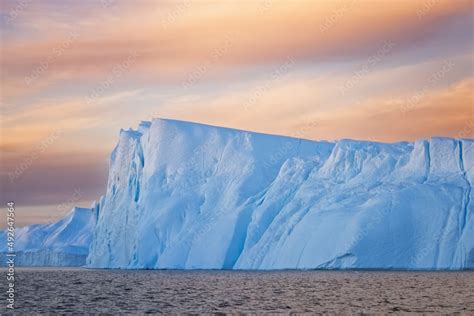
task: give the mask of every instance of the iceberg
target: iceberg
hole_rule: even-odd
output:
[[[92,268],[149,269],[243,269],[260,270],[283,269],[474,269],[474,224],[471,183],[474,177],[474,140],[443,138],[389,144],[355,140],[315,141],[264,134],[167,119],[155,119],[151,122],[142,122],[137,129],[121,130],[118,143],[111,155],[106,193],[94,207],[92,219],[74,224],[69,237],[61,240],[46,233],[55,242],[29,242],[25,249],[36,249],[28,263],[41,264],[45,261],[66,265],[61,259],[44,259],[43,251],[70,254],[69,248],[80,244],[82,258],[87,255],[86,266]],[[37,231],[53,231],[44,227]]]
[[[56,222],[49,224],[39,224],[15,229],[15,266],[60,266],[69,267],[84,266],[89,252],[96,217],[94,209],[82,208],[75,207],[62,219]],[[7,261],[6,256],[7,250],[6,242],[0,245],[0,261],[4,266]],[[6,240],[6,231],[0,232],[0,240]]]

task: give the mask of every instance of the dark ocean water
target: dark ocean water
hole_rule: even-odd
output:
[[[388,313],[392,312],[439,313],[457,313],[474,314],[474,272],[375,272],[338,271],[331,272],[315,271],[249,272],[214,271],[117,271],[70,269],[57,270],[47,269],[24,269],[16,271],[16,314],[49,313],[107,313],[111,314],[162,313],[285,313]],[[0,287],[3,296],[0,313],[6,313],[6,272],[2,270],[3,278]]]

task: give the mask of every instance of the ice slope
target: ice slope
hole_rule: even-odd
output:
[[[474,141],[440,138],[423,141],[389,144],[344,140],[333,142],[319,142],[241,131],[172,120],[156,119],[151,122],[142,122],[137,130],[122,130],[118,144],[112,154],[107,192],[101,201],[97,224],[87,261],[89,267],[107,268],[186,269],[289,269],[342,268],[458,269],[474,268],[474,224],[471,183],[474,177]]]
[[[54,223],[41,225],[39,224],[16,229],[15,245],[16,257],[15,262],[16,266],[83,266],[85,265],[95,225],[96,214],[94,209],[80,208],[75,207],[64,218]],[[2,242],[0,246],[0,256],[2,264],[5,264],[6,242]],[[6,240],[5,230],[0,233],[0,240]]]

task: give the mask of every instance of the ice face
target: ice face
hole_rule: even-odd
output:
[[[171,120],[156,119],[151,122],[142,122],[138,130],[121,131],[119,142],[112,155],[107,193],[103,200],[87,264],[91,267],[122,268],[231,269],[393,268],[424,269],[460,269],[474,266],[474,231],[471,183],[473,175],[473,141],[437,138],[426,141],[387,144],[346,140],[334,142],[318,142],[254,133]]]
[[[24,253],[22,261],[29,265],[83,265],[99,268],[180,269],[317,269],[361,268],[400,269],[457,269],[474,268],[474,223],[471,186],[474,176],[474,141],[444,138],[389,144],[347,140],[333,142],[313,141],[241,131],[172,120],[156,119],[151,122],[141,122],[137,130],[122,130],[116,147],[112,153],[106,194],[90,209],[76,209],[64,219],[51,225],[36,225],[18,230],[18,248]]]

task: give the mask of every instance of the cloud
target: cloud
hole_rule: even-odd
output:
[[[43,205],[50,207],[46,214],[53,217],[62,215],[74,206],[80,205],[89,207],[92,200],[97,200],[105,191],[107,179],[107,161],[96,154],[82,153],[56,153],[46,152],[32,163],[31,167],[26,170],[22,175],[11,182],[8,172],[14,169],[21,160],[10,159],[3,157],[0,175],[0,183],[2,203],[12,200],[17,206],[18,213],[25,222],[26,209],[33,213],[37,213],[38,209],[44,209]]]
[[[441,60],[404,67],[375,71],[362,78],[358,88],[345,98],[340,93],[340,84],[352,73],[341,73],[332,77],[310,77],[294,72],[279,81],[263,80],[251,82],[247,88],[211,96],[179,97],[166,102],[158,111],[145,116],[161,116],[230,127],[284,135],[294,135],[311,139],[336,139],[347,138],[386,141],[413,140],[434,136],[473,137],[472,130],[460,134],[463,129],[472,119],[473,109],[472,76],[469,72],[466,77],[457,73],[471,57],[464,56],[452,59],[452,68],[442,70],[447,61]],[[398,87],[403,80],[405,84],[404,90]]]
[[[408,111],[403,110],[409,96],[393,100],[381,99],[368,100],[361,105],[353,107],[342,114],[338,113],[329,114],[322,118],[320,128],[313,131],[322,135],[330,135],[335,138],[348,138],[371,139],[382,141],[392,141],[426,139],[435,136],[442,136],[460,138],[474,138],[474,132],[472,128],[474,119],[473,104],[474,78],[470,77],[445,88],[428,92],[419,102]],[[465,128],[471,126],[470,130]]]
[[[380,2],[348,0],[344,1],[304,1],[292,2],[274,1],[267,5],[257,2],[250,5],[234,2],[225,2],[218,5],[213,1],[185,2],[181,5],[168,2],[154,5],[149,2],[142,2],[134,8],[118,5],[114,11],[103,10],[93,18],[79,14],[80,21],[73,20],[69,25],[59,29],[50,27],[51,21],[42,19],[36,23],[41,30],[49,29],[35,38],[9,39],[2,47],[1,65],[5,73],[2,82],[5,87],[5,97],[13,96],[35,91],[67,80],[99,80],[134,52],[139,56],[130,71],[133,75],[157,82],[183,82],[194,71],[212,64],[205,77],[210,78],[220,76],[237,67],[250,67],[256,65],[278,63],[290,57],[299,62],[309,61],[316,62],[356,58],[367,55],[377,49],[381,42],[394,41],[396,51],[435,38],[445,22],[465,17],[471,6],[470,1],[439,1],[427,9],[425,1]],[[472,16],[467,18],[472,25]]]
[[[92,93],[84,97],[80,96],[73,96],[41,99],[32,104],[28,104],[22,107],[9,108],[8,114],[0,117],[1,131],[3,135],[0,140],[0,145],[3,150],[9,148],[7,152],[11,151],[22,152],[29,150],[55,132],[59,131],[63,134],[68,134],[73,135],[85,130],[107,126],[121,116],[116,110],[117,106],[117,102],[132,99],[140,94],[140,90],[128,90],[123,91],[104,91],[104,93]],[[97,135],[96,140],[103,140],[103,135]],[[64,145],[64,141],[57,145]],[[69,144],[68,147],[71,148],[73,144]]]

